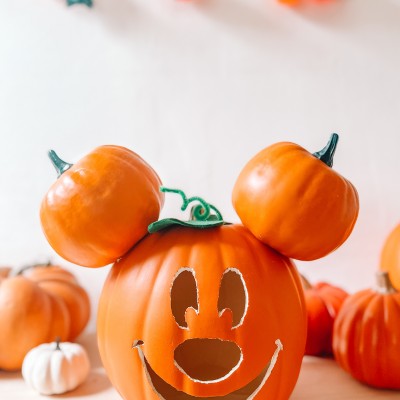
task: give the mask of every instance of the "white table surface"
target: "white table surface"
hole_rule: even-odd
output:
[[[365,400],[372,399],[376,400],[393,399],[400,400],[400,391],[375,390],[359,383],[339,368],[333,360],[305,356],[297,385],[290,400]],[[41,396],[25,385],[20,373],[12,373],[0,371],[0,400],[34,400],[70,398],[74,400],[122,400],[109,381],[101,364],[97,349],[95,334],[86,334],[78,340],[88,350],[91,361],[92,369],[86,382],[74,391],[61,395],[49,396]]]

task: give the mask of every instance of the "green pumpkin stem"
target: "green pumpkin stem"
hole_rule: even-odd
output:
[[[54,150],[49,150],[48,155],[52,163],[55,168],[57,173],[57,177],[59,178],[62,174],[73,166],[73,164],[68,163],[59,158],[59,157]]]
[[[185,194],[182,190],[176,189],[172,189],[161,186],[159,190],[163,192],[179,194],[182,198],[183,204],[182,202],[181,210],[184,211],[188,208],[189,204],[195,201],[199,201],[197,202],[201,203],[195,206],[191,209],[191,220],[205,221],[209,219],[211,210],[215,212],[217,220],[223,220],[222,216],[218,209],[214,206],[208,203],[203,199],[201,197],[195,196],[187,198]]]
[[[181,208],[182,212],[188,208],[189,204],[195,201],[199,202],[201,204],[194,205],[191,209],[189,222],[174,218],[167,218],[156,221],[152,223],[148,226],[148,233],[154,233],[172,226],[177,226],[177,225],[199,229],[202,229],[216,227],[226,224],[223,219],[222,215],[216,207],[208,203],[203,199],[197,196],[187,198],[184,192],[178,189],[172,189],[161,186],[159,191],[163,192],[179,194],[183,201]],[[215,213],[211,213],[212,210]]]
[[[327,166],[332,167],[333,165],[333,160],[339,138],[339,134],[333,133],[330,138],[326,146],[321,150],[315,153],[313,153],[314,156],[326,164]]]

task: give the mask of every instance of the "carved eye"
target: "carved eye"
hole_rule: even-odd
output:
[[[189,329],[185,317],[185,313],[188,308],[193,308],[197,313],[199,312],[198,297],[198,289],[194,270],[189,268],[181,268],[177,273],[174,278],[171,289],[171,305],[172,313],[179,327],[183,329]]]
[[[241,273],[237,268],[229,268],[224,273],[221,282],[218,303],[218,311],[220,316],[222,315],[225,309],[231,309],[233,318],[232,329],[236,328],[242,324],[248,308],[248,294],[245,282]]]

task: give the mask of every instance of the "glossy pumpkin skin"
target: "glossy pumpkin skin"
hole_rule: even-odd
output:
[[[71,341],[75,340],[84,329],[89,321],[91,309],[89,296],[84,288],[80,286],[77,280],[73,274],[67,270],[57,265],[45,265],[41,266],[35,266],[24,271],[23,275],[38,284],[40,288],[62,300],[66,307],[70,318],[70,325],[68,334],[66,340]]]
[[[356,379],[366,384],[377,388],[394,389],[400,389],[399,373],[400,369],[400,293],[383,286],[377,290],[369,289],[360,291],[348,297],[345,301],[335,321],[333,345],[334,355],[339,365]]]
[[[341,245],[349,237],[358,216],[359,204],[357,191],[350,182],[312,154],[297,144],[286,142],[279,142],[264,149],[248,162],[240,173],[233,190],[232,199],[234,207],[242,222],[256,237],[281,253],[291,258],[308,261],[317,259],[327,255]]]
[[[313,285],[305,285],[304,291],[307,313],[307,337],[305,354],[313,356],[330,356],[333,354],[332,345],[333,325],[337,315],[344,301],[347,297],[348,293],[342,289],[326,282],[319,282]]]
[[[22,276],[0,278],[0,369],[12,371],[20,369],[24,358],[28,351],[42,343],[52,341],[56,336],[64,340],[68,337],[70,326],[70,317],[66,306],[62,300],[41,288],[34,282]]]
[[[40,215],[43,230],[49,243],[60,256],[73,263],[88,267],[100,267],[114,262],[128,251],[139,240],[146,234],[148,224],[157,220],[164,201],[164,194],[159,191],[161,181],[153,169],[139,156],[130,150],[120,146],[107,145],[98,147],[84,157],[69,169],[65,171],[51,187],[42,201]]]
[[[400,224],[398,224],[390,233],[386,239],[384,245],[382,249],[380,260],[380,270],[385,271],[389,273],[390,279],[393,285],[396,289],[400,290]]]
[[[306,331],[306,315],[302,287],[298,273],[293,263],[260,242],[242,225],[225,225],[219,228],[199,229],[175,227],[147,236],[128,254],[114,265],[105,284],[100,300],[98,318],[98,340],[101,357],[109,378],[125,400],[159,400],[158,396],[149,384],[137,350],[131,347],[138,340],[143,341],[142,350],[151,367],[161,378],[178,390],[193,396],[205,397],[226,395],[244,386],[256,377],[270,361],[276,347],[275,341],[279,339],[284,347],[269,378],[255,399],[287,400],[297,380],[304,351]],[[208,383],[194,382],[174,365],[174,350],[186,340],[194,338],[216,338],[235,342],[242,349],[243,360],[239,367],[228,377],[218,382]],[[232,313],[226,311],[220,316],[217,307],[221,277],[228,268],[234,268],[240,271],[246,284],[248,296],[248,309],[241,325],[232,330]],[[196,279],[199,313],[192,308],[186,310],[185,318],[189,329],[180,328],[173,317],[171,303],[171,286],[175,276],[181,268],[193,269]]]

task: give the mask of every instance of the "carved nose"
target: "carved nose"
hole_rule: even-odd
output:
[[[180,344],[175,350],[174,354],[175,362],[178,368],[192,379],[201,382],[210,382],[223,380],[229,376],[232,372],[238,368],[243,358],[241,350],[235,342],[218,339],[198,338],[189,339]]]

